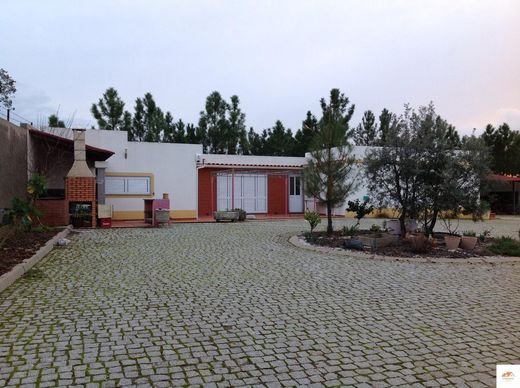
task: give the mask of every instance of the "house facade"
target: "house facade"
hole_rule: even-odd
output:
[[[142,219],[143,215],[143,199],[152,198],[160,198],[166,193],[170,200],[170,218],[175,219],[190,219],[212,217],[214,211],[236,208],[241,208],[250,214],[267,215],[302,214],[306,206],[303,191],[302,171],[306,161],[306,157],[282,157],[203,154],[202,145],[192,144],[133,142],[127,140],[126,132],[118,131],[86,130],[86,143],[94,147],[102,146],[113,151],[114,155],[102,163],[97,163],[98,191],[105,199],[105,203],[114,206],[113,219],[118,220]]]
[[[305,196],[302,172],[310,156],[298,157],[204,154],[201,144],[153,143],[128,141],[126,131],[86,130],[86,141],[88,145],[107,149],[115,153],[104,162],[96,163],[98,190],[98,197],[104,197],[105,203],[114,206],[113,219],[118,220],[134,220],[143,218],[143,199],[160,198],[165,194],[170,198],[170,219],[212,218],[214,211],[241,208],[249,214],[266,215],[290,215],[301,214],[306,210],[315,210],[325,214],[325,207],[314,199]],[[355,192],[350,195],[347,200],[362,198],[367,193],[361,174],[361,163],[367,147],[354,147],[354,153],[358,161],[354,174],[359,184]],[[334,209],[334,215],[345,216],[346,203],[342,206]]]
[[[12,129],[19,138],[23,149],[16,153],[25,155],[22,175],[19,186],[20,196],[24,196],[26,180],[37,171],[47,177],[48,195],[36,203],[45,215],[42,221],[50,226],[68,224],[74,205],[90,206],[94,215],[96,204],[112,205],[114,220],[143,220],[145,213],[145,200],[169,198],[170,218],[174,220],[203,219],[212,218],[215,211],[240,208],[251,214],[262,216],[302,215],[305,210],[315,210],[325,214],[325,207],[313,198],[305,197],[302,172],[311,155],[300,157],[259,156],[204,154],[201,144],[153,143],[128,141],[126,131],[52,129],[43,131],[29,126],[17,127]],[[79,177],[69,176],[74,172],[78,154],[77,146],[81,149],[83,174]],[[366,193],[359,175],[360,186],[348,199],[362,198]],[[355,147],[356,158],[362,160],[365,151],[364,147]],[[345,205],[334,209],[334,215],[345,216]],[[87,187],[88,195],[83,197],[78,191],[83,186]],[[78,182],[76,186],[70,186],[71,182]],[[2,207],[10,206],[7,201]]]

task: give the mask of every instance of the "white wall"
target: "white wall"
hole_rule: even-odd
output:
[[[340,216],[344,215],[347,207],[348,201],[353,201],[357,199],[362,200],[364,196],[369,194],[368,191],[363,169],[364,169],[363,161],[367,151],[372,147],[362,146],[354,146],[352,151],[357,163],[353,169],[352,174],[349,178],[353,178],[356,181],[357,185],[356,189],[346,198],[344,204],[333,209],[333,214]],[[313,202],[311,198],[306,198],[306,205],[307,203],[312,211],[311,207]],[[326,208],[323,206],[316,209],[324,214],[326,212]],[[306,153],[305,157],[310,160],[312,157],[310,153]]]
[[[202,146],[190,144],[162,143],[131,142],[127,141],[127,133],[123,131],[87,130],[86,135],[86,141],[89,145],[113,151],[115,154],[107,160],[107,173],[152,173],[154,177],[154,198],[162,198],[162,193],[168,193],[170,198],[170,208],[174,211],[194,211],[196,217],[197,205],[197,177],[196,160],[197,154],[202,154]],[[107,197],[107,204],[113,204],[115,212],[128,211],[143,211],[143,198],[115,198]]]
[[[116,153],[107,160],[107,173],[152,173],[154,177],[154,198],[162,198],[162,193],[169,193],[171,211],[192,211],[196,218],[198,193],[197,160],[197,155],[201,154],[207,164],[242,164],[279,165],[299,167],[312,156],[306,154],[305,158],[299,157],[275,157],[231,155],[203,155],[202,145],[194,144],[128,142],[127,133],[123,131],[90,130],[86,130],[86,144],[112,151]],[[355,174],[359,183],[358,187],[346,200],[344,205],[334,209],[334,215],[344,215],[347,202],[351,200],[359,199],[368,194],[363,176],[363,160],[368,147],[355,146],[353,151],[358,163],[355,169]],[[107,204],[113,204],[115,212],[130,212],[143,211],[143,198],[121,198],[107,197]],[[306,201],[306,205],[311,205],[312,201]]]

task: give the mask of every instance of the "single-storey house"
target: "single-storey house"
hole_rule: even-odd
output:
[[[37,201],[37,205],[45,214],[43,222],[50,225],[66,224],[74,206],[81,205],[91,209],[94,226],[96,204],[112,205],[114,220],[143,220],[145,211],[144,200],[169,197],[170,218],[175,220],[205,218],[211,218],[214,211],[238,208],[244,209],[247,213],[266,216],[302,214],[307,208],[325,213],[325,208],[314,199],[305,197],[302,173],[309,157],[292,157],[204,154],[201,144],[152,143],[128,141],[127,132],[90,129],[84,130],[74,130],[59,128],[40,130],[28,125],[16,126],[3,120],[0,124],[6,127],[6,144],[12,144],[5,151],[9,151],[14,161],[16,156],[24,155],[17,164],[16,174],[12,174],[6,169],[4,182],[11,181],[14,185],[0,185],[0,196],[6,199],[0,207],[7,208],[13,196],[24,196],[27,179],[36,171],[47,177],[48,196]],[[351,198],[359,198],[366,194],[361,186]],[[361,159],[364,153],[364,147],[356,147],[355,153]],[[345,215],[345,206],[334,210],[335,215]]]
[[[104,162],[96,162],[98,196],[104,198],[105,203],[114,206],[113,218],[117,220],[141,219],[143,215],[143,199],[161,197],[164,193],[168,194],[170,201],[170,218],[175,219],[189,219],[211,217],[214,211],[238,208],[244,209],[248,214],[274,215],[301,214],[307,209],[321,209],[314,199],[305,197],[302,176],[302,171],[307,162],[307,157],[254,156],[238,155],[204,154],[201,144],[153,143],[128,141],[127,132],[89,129],[85,131],[87,145],[111,150],[114,154]],[[364,154],[364,147],[357,147],[356,152],[360,156]],[[343,207],[335,210],[335,214],[344,215],[345,211]],[[362,188],[354,197],[365,194]]]
[[[17,126],[0,119],[0,146],[2,153],[0,195],[0,209],[9,207],[11,199],[15,196],[24,196],[27,179],[35,172],[43,173],[47,178],[48,196],[37,201],[37,205],[44,213],[43,223],[50,225],[60,225],[67,224],[74,209],[87,208],[92,216],[92,227],[96,224],[96,205],[102,204],[111,205],[113,220],[143,220],[145,216],[145,203],[152,199],[167,198],[169,202],[170,219],[176,220],[212,218],[214,211],[240,208],[251,214],[266,216],[295,215],[302,214],[306,210],[315,210],[325,215],[325,207],[315,199],[306,197],[302,173],[310,157],[252,156],[238,155],[204,154],[201,144],[154,143],[129,141],[126,131],[52,129],[40,130],[27,125]],[[347,201],[362,198],[368,194],[361,170],[362,161],[366,152],[366,147],[355,146],[353,150],[357,163],[356,172],[359,185],[341,207],[333,209],[334,215],[345,216]]]

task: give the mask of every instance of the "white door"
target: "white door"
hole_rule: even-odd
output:
[[[267,175],[258,175],[256,178],[256,200],[255,204],[257,213],[267,213],[268,209],[267,208]]]
[[[256,200],[256,188],[255,183],[256,177],[251,175],[249,176],[245,176],[235,175],[235,207],[240,208],[244,210],[248,213],[255,212],[256,208],[255,202]]]
[[[232,184],[231,176],[224,175],[222,176],[218,175],[217,178],[217,210],[219,211],[224,210],[228,210],[232,208],[232,188],[231,184]]]
[[[299,213],[303,212],[303,193],[302,180],[301,176],[297,175],[290,175],[289,178],[289,213]]]
[[[226,210],[234,208],[240,208],[244,210],[248,213],[267,213],[267,175],[237,174],[235,176],[227,175],[218,176],[217,183],[217,206],[218,210]]]

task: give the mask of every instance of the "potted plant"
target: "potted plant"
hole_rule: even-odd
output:
[[[218,211],[214,212],[214,218],[216,222],[225,221],[229,221],[234,222],[239,220],[239,212],[237,211],[230,210],[227,210],[223,211]]]
[[[424,233],[419,233],[415,234],[412,234],[408,237],[412,247],[412,251],[418,253],[422,253],[427,251],[430,246],[430,242],[428,238],[429,237],[426,237]]]
[[[448,211],[442,215],[441,219],[445,227],[448,232],[448,234],[444,236],[444,240],[447,250],[456,250],[460,243],[461,239],[460,235],[455,234],[458,228],[459,224],[459,220],[458,215],[456,211]]]
[[[388,230],[388,232],[394,235],[400,235],[402,234],[400,221],[399,219],[391,219],[387,221],[386,226]],[[417,228],[417,221],[414,219],[406,219],[405,222],[406,230],[409,231],[415,231]]]
[[[485,242],[489,237],[490,239],[491,234],[491,230],[485,230],[481,233],[480,233],[478,238],[480,242]]]
[[[462,234],[461,241],[460,245],[462,249],[467,250],[473,250],[475,247],[477,243],[478,238],[476,237],[476,233],[473,231],[464,231]]]
[[[240,208],[235,208],[231,210],[237,212],[238,212],[238,221],[245,221],[246,219],[247,214],[246,211]]]

